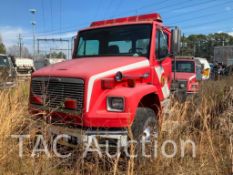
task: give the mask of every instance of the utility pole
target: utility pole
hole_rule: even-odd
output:
[[[18,38],[19,44],[18,42],[19,46],[19,57],[22,58],[22,39],[21,34],[19,34]]]
[[[32,19],[31,23],[32,27],[33,43],[33,55],[35,58],[35,48],[36,50],[35,45],[35,41],[36,43],[35,38],[35,26],[36,28],[35,14],[37,10],[35,9],[29,9],[29,10],[32,15]]]
[[[183,54],[185,46],[184,47],[185,43],[185,34],[183,32],[183,36],[181,42],[182,42],[181,49],[181,54],[183,57]]]
[[[196,50],[196,44],[194,40],[193,45],[194,45],[193,48],[193,55],[195,58]]]

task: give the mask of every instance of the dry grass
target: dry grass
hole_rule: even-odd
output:
[[[227,175],[232,173],[232,143],[230,138],[233,134],[233,79],[229,78],[216,82],[206,82],[199,99],[190,100],[183,104],[175,103],[173,104],[170,117],[163,123],[159,137],[159,149],[164,141],[168,139],[174,140],[177,144],[178,148],[178,154],[173,158],[164,158],[159,153],[157,158],[137,161],[131,159],[127,160],[120,158],[116,158],[111,160],[107,158],[100,159],[94,155],[90,158],[83,160],[78,153],[74,155],[73,160],[61,160],[52,155],[49,159],[44,153],[33,158],[31,157],[33,141],[36,133],[35,129],[36,123],[31,120],[27,112],[28,100],[28,83],[18,84],[17,88],[0,92],[0,174],[48,174],[52,175],[63,174],[122,174],[186,174],[191,175],[204,174],[220,174]],[[195,142],[197,149],[197,154],[195,158],[192,157],[192,151],[191,147],[187,147],[184,158],[181,158],[179,149],[180,145],[180,139],[190,139]],[[24,146],[24,155],[22,159],[18,155],[18,143],[16,139],[11,138],[11,134],[30,134],[32,139],[26,139]],[[168,147],[168,152],[172,150]]]

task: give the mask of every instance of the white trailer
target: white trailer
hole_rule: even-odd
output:
[[[231,66],[233,65],[233,46],[217,46],[219,47],[215,47],[214,50],[214,62],[217,63],[223,63],[221,64],[228,66],[226,67]]]
[[[28,58],[15,58],[15,63],[18,76],[19,75],[30,75],[35,69],[34,65],[34,61],[32,59]]]
[[[37,71],[39,69],[45,67],[49,65],[54,64],[65,61],[67,59],[61,58],[42,58],[35,60],[35,67]]]

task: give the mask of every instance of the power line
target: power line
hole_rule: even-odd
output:
[[[98,17],[100,12],[100,8],[102,5],[104,0],[100,0],[100,1],[97,8],[96,7],[96,12],[94,13],[95,15],[94,14],[93,19],[99,18]]]
[[[210,1],[206,1],[202,3],[197,3],[199,4],[195,3],[190,5],[190,4],[187,6],[186,4],[184,7],[184,5],[178,8],[172,9],[175,10],[179,10],[184,8],[187,7],[191,7],[203,5],[209,4],[209,3],[214,1],[211,0]],[[63,32],[61,32],[61,28],[59,31],[60,33],[63,33],[77,31],[78,27],[74,27],[70,28],[66,28]],[[184,20],[180,21],[178,21],[182,23],[182,22],[186,21],[186,22],[190,20],[190,21],[196,19],[203,17],[205,17],[207,15],[212,15],[213,13],[209,14],[203,15],[197,17],[191,18]],[[46,33],[38,33],[41,35],[46,34],[50,35],[48,34],[54,34],[59,33],[55,31],[57,30],[53,30],[51,31],[50,31]],[[139,10],[147,7],[151,7],[151,6],[156,3],[151,4],[147,5],[146,5],[139,8],[136,8]],[[204,7],[206,8],[202,8],[197,10],[190,10],[193,12],[207,9],[207,7]],[[168,6],[161,6],[163,7],[159,8],[160,10],[164,8],[168,9]],[[81,26],[85,26],[89,24],[89,22],[85,23],[84,22]],[[220,5],[226,4],[227,3],[231,1],[227,1],[223,3],[220,3]],[[176,16],[186,16],[183,14],[179,15],[174,16],[175,19],[176,18],[178,17]],[[164,1],[161,3],[159,5],[163,4],[169,0],[165,1]],[[127,13],[131,12],[129,11],[131,10],[127,11]],[[212,6],[216,6],[216,4],[215,4]],[[78,26],[80,27],[80,25],[76,25]],[[173,5],[171,4],[170,4],[171,6]],[[213,14],[216,15],[216,14],[217,13]],[[169,17],[172,18],[174,17]],[[157,2],[156,4],[158,4]],[[190,13],[189,11],[188,13]]]
[[[138,8],[119,13],[118,14],[122,15],[127,13],[127,14],[131,12],[140,11],[138,10],[144,9],[150,7],[154,6],[152,5],[157,5],[157,7],[160,7],[159,6],[164,4],[170,0],[164,0],[164,1],[158,4],[158,2],[145,5]],[[72,32],[78,28],[76,27],[71,27],[73,28],[69,27],[71,28],[66,28],[66,31],[63,31],[63,33],[70,32]],[[203,2],[205,3],[198,3],[192,4],[192,6],[193,8],[193,5],[196,5],[205,4],[213,1],[211,0],[207,1]],[[157,9],[161,10],[162,9],[167,9],[168,7],[169,6],[165,5]],[[48,34],[53,33],[57,34],[59,32],[55,32],[59,30],[52,31],[54,30],[46,32]],[[171,6],[178,4],[177,3],[176,1],[175,3],[169,4]],[[188,7],[186,6],[182,6],[182,8],[177,8],[174,10],[178,10],[183,8],[184,7]],[[86,23],[83,23],[84,26],[89,24],[90,22]],[[108,6],[111,6],[111,2],[112,2],[111,0]],[[112,15],[111,18],[112,18],[116,15]],[[43,34],[43,32],[42,32],[38,34]]]
[[[103,14],[105,17],[107,12],[109,9],[110,11],[111,5],[112,7],[113,0],[110,0],[109,4],[107,5],[105,10]]]
[[[50,0],[50,10],[51,24],[51,30],[53,30],[53,6],[52,8],[53,4],[53,0]]]
[[[201,3],[200,2],[192,4],[185,5],[183,6],[179,6],[179,8],[171,9],[169,9],[174,11],[177,10],[175,11],[183,10],[185,8],[193,7],[191,8],[198,6],[199,7],[201,5],[205,5],[211,2],[215,1],[217,0],[208,0],[210,1],[205,1]],[[174,16],[174,18],[177,18],[177,16],[183,16],[183,14],[179,15]],[[187,12],[188,13],[191,11]],[[168,17],[171,18],[173,17]]]
[[[182,20],[173,21],[174,23],[178,22],[182,22],[191,20],[196,19],[209,15],[220,15],[218,13],[214,12],[215,13],[211,13],[196,17],[189,18],[181,21]],[[213,6],[208,6],[208,7],[203,8],[189,11],[189,12],[179,15],[176,15],[175,17],[177,20],[177,16],[188,16],[185,14],[189,13],[190,15],[190,12],[193,12],[193,13],[198,12],[211,8]],[[222,2],[218,4],[216,4],[212,5],[215,7],[217,5],[224,5],[230,2],[232,2],[232,0],[228,1],[227,1],[223,3]]]
[[[220,15],[215,13],[217,12],[213,13],[210,13],[203,15],[198,16],[194,18],[190,18],[185,20],[180,21],[179,24],[187,23],[188,22],[193,21],[193,19],[198,19],[202,18],[203,20],[203,18],[208,16],[209,18],[209,16],[214,17],[212,16]],[[173,25],[174,25],[174,24],[173,23]]]
[[[60,20],[59,21],[59,25],[60,33],[61,33],[62,21],[62,1],[60,0],[59,3],[59,10],[60,14],[59,12],[60,17],[59,15]],[[60,34],[60,35],[61,35],[62,34]]]
[[[70,41],[69,39],[65,39],[59,38],[60,39],[54,38],[48,38],[50,39],[44,38],[38,38],[37,41],[37,51],[39,56],[42,50],[41,49],[41,42],[46,43],[51,43],[51,42],[53,43],[53,47],[54,47],[54,43],[58,43],[56,42],[63,43],[67,43],[67,52],[68,58],[70,53],[69,52],[70,48],[69,47]],[[53,48],[53,50],[61,50],[63,49]],[[50,51],[51,53],[51,48],[52,48],[50,44]],[[47,47],[46,47],[47,49],[49,48]]]
[[[154,5],[158,6],[157,7],[163,4],[164,4],[170,0],[165,0],[159,4],[158,2],[154,3],[156,2],[149,4],[145,5],[138,8],[133,9],[121,12],[120,11],[117,15],[123,15],[130,14],[132,12],[137,12],[142,9],[148,8],[149,6],[149,8],[153,6]],[[167,6],[163,6],[159,8],[163,9],[161,8],[167,8]],[[116,17],[116,15],[114,16],[111,17]],[[176,3],[175,1],[174,5]]]
[[[211,24],[219,22],[217,23],[222,22],[226,23],[224,22],[226,22],[226,18],[224,17],[225,18],[221,18],[213,21],[209,21],[207,22],[201,23],[190,25],[187,26],[182,29],[187,29],[191,28],[200,27],[202,25]],[[229,20],[233,20],[233,16],[232,18]]]
[[[112,13],[113,17],[114,15],[114,14],[118,13],[117,12],[122,6],[125,1],[123,0],[119,0],[117,6],[115,7],[113,12]]]
[[[21,59],[22,55],[22,44],[23,46],[22,41],[22,37],[20,33],[18,37],[19,51],[19,56]]]
[[[151,7],[151,6],[156,4],[157,5],[161,5],[169,1],[170,0],[165,0],[159,4],[158,3],[158,2],[145,5],[140,7],[136,9],[126,11],[122,13],[121,11],[121,13],[119,12],[118,14],[124,15],[122,14],[132,12],[139,11],[141,9]],[[79,25],[75,25],[75,26],[67,28],[63,28],[68,32],[72,32],[77,29],[77,26],[81,26]],[[52,31],[43,32],[39,32],[39,34],[49,34],[55,32],[55,34],[59,33],[55,31],[60,31],[58,30],[50,30]],[[82,23],[81,25],[85,25],[83,26],[90,24],[90,22],[85,22],[87,23]],[[163,6],[162,8],[167,8],[167,6]],[[112,18],[117,16],[115,15],[110,17],[112,17]],[[64,31],[63,33],[65,33]],[[51,3],[51,0],[50,1]]]
[[[43,32],[45,32],[45,14],[44,1],[42,0],[41,1],[42,15],[42,22],[43,28]]]

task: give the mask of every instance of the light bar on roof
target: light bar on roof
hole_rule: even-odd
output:
[[[93,22],[91,23],[91,27],[105,26],[106,25],[117,24],[130,22],[134,22],[149,21],[153,21],[162,22],[161,16],[159,14],[155,13],[151,14],[148,14],[136,16],[132,16],[128,17],[120,18],[113,19],[100,21]]]

